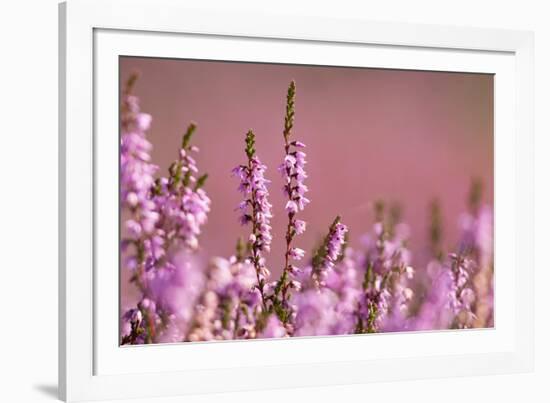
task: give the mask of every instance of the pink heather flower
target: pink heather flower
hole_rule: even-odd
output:
[[[299,235],[304,233],[306,229],[306,223],[305,221],[296,219],[293,223],[294,231]]]
[[[412,266],[409,266],[405,267],[405,273],[406,277],[408,280],[412,280],[414,276],[415,271],[413,267]]]
[[[132,219],[128,219],[125,224],[126,228],[131,236],[135,239],[136,239],[140,237],[142,232],[142,228],[140,224],[136,221]]]
[[[299,196],[297,199],[298,206],[299,210],[304,210],[305,206],[310,203],[310,200],[307,198],[303,196]]]
[[[303,168],[297,168],[295,173],[294,175],[298,182],[303,182],[308,176]]]
[[[295,168],[296,163],[296,159],[293,155],[287,154],[284,159],[284,160],[281,171],[282,171],[283,175],[285,175],[287,170],[291,170]]]
[[[296,202],[292,200],[290,200],[286,203],[285,210],[290,214],[296,214],[298,211],[298,206]]]
[[[131,208],[136,207],[138,204],[139,203],[139,199],[136,193],[132,192],[129,192],[126,197],[126,201]]]
[[[308,187],[302,183],[297,183],[295,189],[300,196],[302,196],[308,191]]]
[[[299,260],[303,258],[305,254],[305,251],[299,248],[295,247],[292,247],[290,251],[290,257],[291,257],[296,260]]]
[[[293,265],[289,265],[288,270],[288,272],[292,275],[296,275],[302,272],[302,271],[303,270],[298,267]]]
[[[300,151],[295,151],[294,154],[295,162],[295,166],[303,169],[305,165],[307,162],[305,158],[306,158],[306,154],[304,152]]]
[[[296,290],[296,291],[300,291],[302,287],[302,285],[299,281],[295,280],[292,280],[290,283],[290,287]]]

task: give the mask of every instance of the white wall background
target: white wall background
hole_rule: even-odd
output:
[[[0,207],[0,402],[42,402],[55,400],[57,372],[57,0],[21,0],[1,3],[0,11]],[[448,1],[435,0],[367,1],[340,0],[336,1],[277,0],[270,2],[235,0],[230,2],[201,0],[188,5],[204,8],[259,9],[286,14],[363,18],[367,19],[522,29],[534,30],[536,35],[536,201],[536,372],[531,374],[391,383],[324,388],[258,392],[186,398],[186,402],[288,402],[305,400],[322,402],[371,401],[475,402],[484,400],[499,401],[550,402],[550,270],[548,258],[550,196],[549,185],[550,159],[547,155],[550,150],[549,96],[550,92],[550,27],[546,2],[534,0],[474,0]],[[149,400],[163,402],[181,402],[182,398]]]

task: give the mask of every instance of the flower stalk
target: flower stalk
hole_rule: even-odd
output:
[[[267,311],[267,298],[265,294],[265,286],[270,274],[265,264],[264,252],[269,252],[272,239],[271,230],[272,206],[268,199],[269,193],[266,185],[270,182],[265,177],[266,166],[262,164],[256,153],[255,144],[255,133],[250,129],[245,136],[245,151],[247,158],[247,164],[237,166],[232,173],[240,179],[239,190],[245,198],[237,208],[241,211],[240,220],[242,225],[251,224],[251,231],[248,241],[250,253],[250,259],[256,270],[257,282],[257,287],[261,295],[263,307]]]
[[[304,182],[307,177],[305,170],[306,160],[306,155],[303,149],[306,145],[301,142],[292,139],[292,132],[294,125],[296,86],[295,82],[291,81],[287,93],[286,109],[285,114],[283,135],[284,143],[284,161],[278,168],[284,180],[283,190],[287,200],[285,208],[288,220],[285,237],[286,245],[284,259],[284,269],[275,289],[276,307],[279,317],[284,323],[288,322],[291,312],[289,311],[288,300],[290,289],[298,289],[302,287],[299,281],[294,278],[298,268],[294,266],[293,261],[298,261],[305,255],[303,250],[291,245],[296,235],[302,234],[306,229],[306,222],[296,218],[298,212],[303,210],[310,201],[305,195],[308,189]]]

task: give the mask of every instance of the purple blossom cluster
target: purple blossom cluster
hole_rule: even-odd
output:
[[[340,217],[337,217],[329,229],[329,232],[323,244],[317,254],[313,267],[312,277],[317,287],[325,287],[327,276],[331,273],[341,253],[345,243],[345,237],[349,228],[340,222]]]
[[[197,126],[191,123],[183,136],[176,158],[164,178],[150,159],[152,146],[146,137],[152,117],[140,111],[138,99],[130,93],[136,78],[131,78],[123,93],[121,111],[121,203],[123,224],[121,245],[122,263],[138,293],[135,303],[121,312],[121,344],[130,344],[333,335],[493,326],[493,225],[491,208],[481,203],[479,182],[473,182],[467,211],[458,220],[463,235],[456,247],[445,248],[442,241],[441,214],[437,203],[432,204],[427,265],[417,263],[409,249],[410,229],[401,219],[400,209],[396,206],[388,209],[385,203],[376,202],[373,210],[375,219],[371,231],[361,236],[359,246],[354,248],[350,229],[338,215],[328,227],[326,235],[317,246],[308,250],[297,246],[296,237],[306,231],[307,224],[300,216],[308,202],[305,145],[294,137],[296,84],[292,81],[287,92],[280,171],[284,195],[285,247],[283,251],[272,251],[272,205],[269,200],[269,171],[256,152],[257,137],[251,129],[245,134],[245,161],[233,169],[242,199],[236,209],[239,221],[248,233],[238,241],[234,255],[229,257],[210,257],[208,265],[199,257],[200,237],[212,206],[205,189],[207,175],[200,175],[196,160],[199,150],[191,142]],[[281,252],[285,264],[279,268],[280,276],[274,278],[268,264],[269,255]]]
[[[468,286],[470,278],[470,273],[472,272],[475,265],[474,261],[456,253],[449,254],[450,263],[451,285],[451,292],[450,307],[455,316],[455,326],[461,328],[470,327],[475,317],[472,311],[472,306],[476,297],[474,291]]]
[[[378,203],[377,221],[374,225],[372,232],[362,237],[363,249],[359,257],[359,265],[362,276],[362,292],[359,299],[357,316],[358,320],[356,331],[360,333],[371,333],[381,331],[393,331],[407,328],[408,304],[413,298],[412,289],[408,287],[408,282],[413,279],[414,271],[411,265],[411,254],[406,245],[410,232],[408,226],[402,223],[394,223],[389,219],[385,219],[383,212],[383,205]]]
[[[234,256],[229,259],[219,258],[213,258],[210,263],[206,286],[195,314],[193,328],[186,339],[190,341],[240,339],[257,338],[257,329],[255,320],[262,311],[262,300],[260,292],[257,286],[257,279],[254,265],[247,261],[240,261]]]

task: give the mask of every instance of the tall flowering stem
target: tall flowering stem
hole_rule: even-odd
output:
[[[269,252],[272,239],[270,219],[272,218],[271,205],[268,200],[269,193],[266,186],[269,182],[265,177],[266,166],[261,163],[260,159],[256,156],[255,143],[255,135],[252,130],[248,130],[245,141],[246,145],[245,152],[248,160],[246,165],[240,165],[233,169],[233,174],[240,179],[239,191],[246,197],[239,205],[237,209],[241,211],[240,221],[242,225],[251,224],[252,228],[248,242],[251,255],[250,259],[256,271],[257,281],[257,287],[261,295],[264,309],[267,309],[267,300],[265,292],[265,286],[270,274],[265,264],[264,252]]]
[[[129,212],[130,217],[125,223],[127,236],[122,245],[125,250],[132,246],[135,253],[129,254],[125,264],[133,273],[132,279],[143,293],[146,289],[145,271],[152,266],[152,249],[147,247],[155,231],[155,227],[159,218],[155,205],[150,199],[150,191],[154,182],[154,175],[159,168],[150,162],[150,153],[152,146],[146,137],[146,131],[150,128],[151,116],[140,111],[139,99],[131,93],[138,75],[132,75],[128,81],[122,97],[121,114],[121,147],[120,151],[121,177],[121,207]]]
[[[154,181],[154,175],[158,168],[150,162],[150,153],[152,146],[146,137],[146,132],[149,128],[152,120],[150,115],[141,112],[138,98],[131,93],[138,75],[132,75],[128,81],[122,95],[121,114],[121,135],[120,158],[121,188],[121,206],[130,216],[125,222],[126,237],[122,240],[121,249],[124,254],[124,266],[132,273],[131,280],[137,287],[141,293],[141,297],[137,307],[126,312],[123,316],[123,331],[122,344],[130,343],[151,343],[155,340],[158,316],[150,296],[149,277],[155,266],[159,243],[162,242],[156,227],[159,219],[159,215],[155,204],[150,198],[150,194]]]
[[[304,194],[309,190],[303,181],[308,177],[305,171],[306,155],[302,150],[305,146],[302,142],[291,139],[292,131],[294,125],[296,85],[293,80],[288,87],[286,109],[283,134],[285,155],[283,163],[279,166],[279,170],[285,181],[283,190],[287,200],[285,208],[288,218],[288,222],[285,237],[286,242],[285,261],[282,275],[275,288],[276,308],[281,319],[285,323],[289,320],[288,303],[289,288],[299,289],[302,285],[293,277],[299,269],[292,264],[292,260],[300,260],[304,255],[304,250],[292,246],[292,242],[295,236],[303,233],[306,228],[306,222],[296,218],[297,213],[305,208],[309,201]]]

